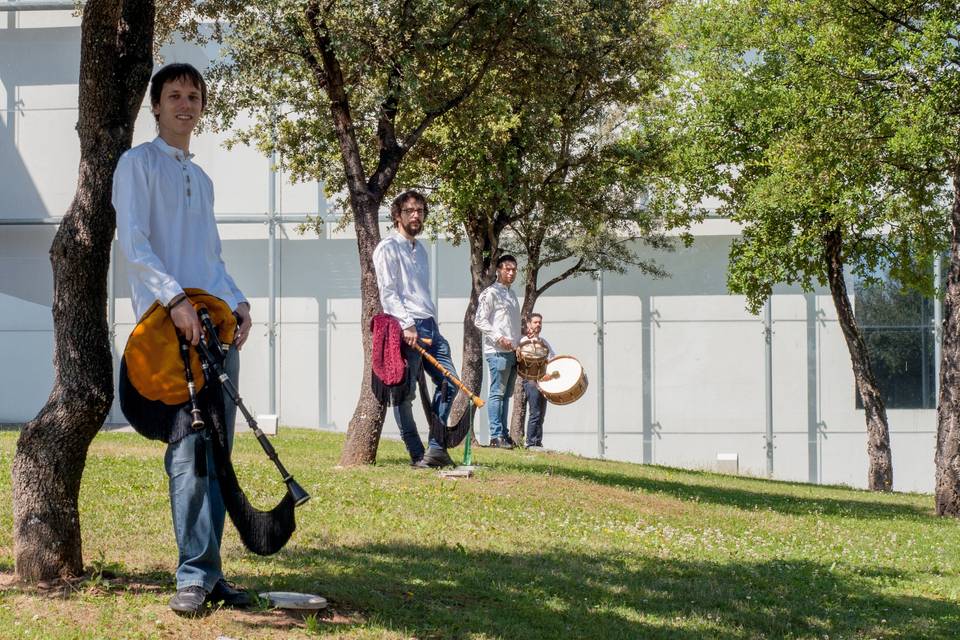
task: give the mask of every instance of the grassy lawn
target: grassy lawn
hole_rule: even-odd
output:
[[[167,609],[176,557],[160,446],[133,434],[100,434],[91,448],[81,494],[83,553],[91,575],[68,588],[39,589],[16,584],[12,576],[10,470],[16,434],[0,433],[0,638],[463,638],[960,638],[960,524],[933,517],[930,495],[877,495],[848,489],[766,481],[541,453],[477,450],[480,471],[474,479],[443,480],[433,472],[409,469],[401,443],[383,442],[376,468],[334,469],[342,441],[341,435],[285,429],[275,441],[285,463],[314,498],[298,512],[298,530],[290,544],[276,556],[261,559],[244,551],[230,523],[223,549],[226,576],[251,589],[315,592],[330,600],[330,611],[317,618],[301,618],[274,611],[217,611],[199,620],[182,620]],[[262,507],[273,506],[282,494],[278,476],[252,438],[240,436],[235,463],[249,497]]]

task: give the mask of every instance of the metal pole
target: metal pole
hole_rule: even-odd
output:
[[[439,304],[438,281],[438,273],[439,269],[438,260],[438,247],[437,238],[431,239],[430,256],[430,284],[432,301],[438,315],[436,319],[439,326]]]
[[[942,326],[943,322],[941,285],[942,281],[942,254],[938,251],[934,257],[934,278],[935,294],[933,302],[934,310],[933,320],[934,326],[934,398],[935,406],[939,403],[940,385],[940,377],[942,350]]]
[[[772,478],[774,473],[773,428],[773,369],[772,346],[772,295],[766,299],[764,307],[765,366],[765,428],[766,464],[766,474],[768,478]]]
[[[603,272],[599,270],[597,280],[596,300],[597,306],[597,420],[598,456],[602,459],[605,455],[605,424],[604,407],[605,403],[604,392],[604,291]]]
[[[107,279],[108,293],[107,309],[108,317],[108,332],[110,341],[111,357],[115,356],[116,324],[115,283],[115,276],[117,256],[117,241],[115,235],[111,243],[111,255],[108,270],[108,281]],[[108,416],[110,422],[113,423],[114,419],[113,410],[114,406],[112,403]]]
[[[73,11],[86,4],[85,0],[81,0],[78,2],[74,0],[63,1],[57,0],[52,1],[34,0],[11,0],[0,2],[0,12],[27,11],[45,11],[62,10]]]
[[[276,388],[276,315],[275,257],[276,247],[276,188],[277,174],[276,169],[277,155],[275,150],[271,152],[268,176],[269,181],[268,186],[268,353],[268,398],[269,414],[277,415]]]

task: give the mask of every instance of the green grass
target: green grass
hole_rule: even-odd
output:
[[[955,638],[960,636],[959,522],[933,517],[931,496],[906,494],[879,495],[835,487],[819,487],[556,455],[479,449],[475,456],[482,467],[473,479],[447,480],[408,467],[402,444],[384,441],[375,468],[335,469],[343,436],[286,429],[275,441],[283,461],[314,498],[298,512],[298,529],[287,549],[265,559],[245,552],[230,524],[223,549],[227,577],[253,589],[314,592],[329,599],[332,610],[319,617],[299,618],[272,611],[217,611],[197,621],[178,618],[167,609],[176,557],[160,446],[132,434],[100,434],[91,448],[81,496],[83,544],[90,577],[68,589],[42,590],[14,583],[9,476],[16,434],[0,433],[0,638],[391,638]],[[242,484],[260,507],[273,506],[282,493],[278,476],[251,437],[239,437],[235,459]]]

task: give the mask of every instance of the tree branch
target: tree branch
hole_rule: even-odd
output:
[[[580,272],[585,260],[582,256],[576,264],[544,283],[541,287],[537,289],[537,297],[539,297],[548,289],[552,286],[568,278],[578,272]],[[594,269],[587,269],[582,272],[589,272],[594,271]]]

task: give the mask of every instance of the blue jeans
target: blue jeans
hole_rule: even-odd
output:
[[[484,354],[490,371],[490,384],[488,402],[488,419],[491,438],[507,438],[507,433],[509,400],[512,395],[516,377],[516,356],[514,352],[499,352]]]
[[[435,384],[435,390],[432,405],[433,412],[442,423],[446,424],[457,389],[450,381],[445,385],[446,393],[442,394],[444,375],[430,363],[425,363],[419,352],[404,346],[404,354],[407,359],[407,393],[402,402],[394,407],[394,415],[402,439],[407,449],[412,461],[416,462],[423,457],[425,450],[419,435],[412,411],[412,402],[416,395],[417,380],[422,366]],[[457,375],[456,369],[451,359],[449,343],[439,332],[436,322],[432,317],[424,319],[415,319],[415,325],[419,338],[432,339],[432,344],[424,349],[452,374]],[[444,449],[443,445],[431,437],[428,444],[431,449]]]
[[[524,379],[522,384],[527,397],[528,411],[528,417],[526,437],[526,446],[542,446],[543,424],[546,409],[547,401],[537,385],[535,380],[528,380]]]
[[[169,491],[174,530],[179,554],[176,578],[178,591],[190,586],[200,586],[209,592],[222,576],[220,550],[225,518],[225,508],[216,475],[211,443],[205,430],[190,435],[175,443],[168,445],[165,457],[165,467],[169,480]],[[225,371],[237,386],[239,377],[239,351],[230,348],[224,365]],[[232,448],[236,405],[224,392],[225,414],[229,444]],[[204,441],[207,461],[207,475],[203,477],[196,476],[195,453],[198,439]]]

